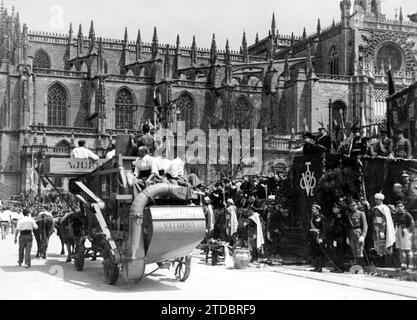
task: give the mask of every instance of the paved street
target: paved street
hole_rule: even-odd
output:
[[[141,299],[177,300],[202,299],[212,300],[235,299],[239,300],[250,299],[344,299],[417,299],[417,283],[360,275],[326,273],[320,274],[309,272],[307,267],[272,267],[252,268],[244,270],[230,270],[222,266],[206,265],[196,250],[194,255],[191,275],[186,283],[177,282],[170,270],[160,270],[137,284],[111,286],[104,284],[102,267],[100,261],[86,261],[84,272],[76,272],[72,263],[65,263],[65,257],[58,254],[61,250],[59,241],[55,234],[51,237],[48,260],[33,259],[31,269],[17,267],[17,245],[13,245],[13,237],[9,234],[7,239],[0,241],[0,299]],[[153,271],[154,265],[147,267],[147,272]],[[34,244],[33,257],[37,246]]]

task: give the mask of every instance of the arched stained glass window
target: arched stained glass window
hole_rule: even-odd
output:
[[[49,88],[47,98],[48,120],[48,125],[55,126],[67,126],[66,120],[67,112],[67,93],[64,87],[60,84],[56,83]]]
[[[125,88],[121,88],[123,89],[119,90],[116,96],[115,110],[116,118],[116,129],[133,129],[133,123],[134,103],[134,99],[133,95],[129,89]]]
[[[187,132],[195,127],[194,110],[195,109],[194,105],[194,101],[192,97],[189,93],[184,92],[181,95],[178,99],[176,103],[176,109],[178,113],[177,116],[177,121],[184,121],[185,123],[185,128],[186,132]]]
[[[43,50],[42,49],[36,51],[33,62],[33,68],[51,69],[51,63],[49,55]]]
[[[335,75],[339,75],[339,53],[335,46],[331,48],[329,60],[330,60],[330,74]]]

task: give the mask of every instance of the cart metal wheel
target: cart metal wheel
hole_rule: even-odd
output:
[[[83,242],[82,242],[78,244],[77,245],[75,249],[74,265],[76,270],[79,271],[83,271],[84,266],[85,252],[85,247]]]
[[[107,248],[103,248],[103,267],[105,279],[108,284],[113,285],[116,283],[119,277],[119,267],[115,262],[113,258],[110,253],[109,253]]]
[[[178,259],[177,259],[174,264],[175,269],[175,278],[181,282],[185,282],[188,278],[190,274],[191,268],[191,257],[182,257]]]

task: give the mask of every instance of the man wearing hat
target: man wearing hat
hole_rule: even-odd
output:
[[[364,249],[365,239],[368,230],[368,226],[366,216],[364,212],[358,210],[358,204],[357,200],[350,199],[348,203],[349,207],[347,214],[347,243],[351,248],[354,259],[354,264],[358,263],[362,265],[364,264],[363,258],[364,256]]]
[[[374,198],[376,204],[372,211],[373,231],[373,247],[376,252],[378,256],[389,256],[393,254],[393,246],[396,240],[395,237],[395,229],[393,221],[389,207],[384,204],[385,196],[381,193],[377,193]]]
[[[352,127],[352,136],[350,140],[349,149],[348,155],[354,157],[361,155],[365,155],[367,150],[367,146],[368,142],[367,143],[367,138],[362,137],[360,132],[360,128],[356,127]]]
[[[344,261],[343,261],[347,251],[346,238],[346,220],[345,211],[342,211],[342,205],[336,202],[333,207],[332,211],[333,215],[332,215],[328,225],[328,230],[327,242],[331,250],[332,258],[337,268],[341,268]]]
[[[405,210],[405,206],[403,201],[398,201],[396,204],[396,213],[398,216],[397,222],[396,239],[396,247],[399,251],[400,255],[401,269],[408,270],[413,268],[413,252],[412,248],[413,246],[412,242],[414,230],[414,220],[411,214]]]
[[[397,136],[397,139],[394,146],[394,155],[396,158],[411,159],[412,157],[412,150],[410,140],[405,138],[404,135],[404,131],[400,129],[399,129],[395,131],[395,132]]]
[[[314,269],[311,271],[318,272],[322,272],[322,267],[324,266],[325,258],[325,229],[326,231],[325,217],[320,213],[321,207],[317,204],[313,204],[312,209],[312,217],[310,221],[310,246],[311,252],[313,256],[314,262]]]
[[[377,157],[392,157],[394,156],[393,149],[393,142],[390,138],[389,139],[387,134],[388,134],[387,130],[380,130],[381,136],[379,142],[374,145],[371,149],[371,155]]]
[[[303,150],[303,154],[306,155],[313,155],[320,154],[320,155],[326,152],[326,148],[325,147],[321,145],[316,143],[316,138],[313,134],[309,132],[305,132],[303,135],[304,141]]]
[[[318,129],[319,131],[319,136],[316,143],[326,148],[326,152],[329,153],[330,153],[331,149],[331,143],[332,145],[331,138],[327,133],[327,132],[326,128],[322,127]]]
[[[402,182],[401,183],[403,188],[402,189],[405,195],[408,195],[410,184],[410,178],[409,174],[405,171],[403,171],[403,173],[401,177]]]

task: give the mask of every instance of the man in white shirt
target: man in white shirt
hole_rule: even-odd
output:
[[[178,179],[184,175],[184,163],[178,156],[176,159],[172,160],[170,165],[167,171],[166,172],[166,176],[168,180],[172,183],[176,184],[178,183]]]
[[[17,225],[14,243],[16,244],[17,242],[18,235],[20,235],[19,240],[19,258],[18,263],[20,267],[23,262],[23,259],[25,259],[25,267],[30,269],[31,263],[31,257],[30,255],[32,246],[33,238],[32,233],[33,229],[39,229],[36,223],[29,215],[29,210],[25,209],[23,211],[23,218],[19,220]]]
[[[12,212],[10,211],[8,207],[7,206],[4,210],[0,212],[0,218],[1,230],[2,240],[6,238],[11,221],[11,216]]]
[[[168,170],[171,164],[171,159],[170,161],[167,157],[166,159],[166,150],[163,150],[161,156],[158,156],[155,158],[159,173],[159,174],[162,178]]]
[[[115,145],[114,144],[110,144],[112,145],[108,148],[108,152],[106,154],[106,160],[113,159],[115,157],[116,153]]]
[[[79,147],[76,148],[72,151],[71,156],[72,158],[81,159],[91,159],[95,161],[96,161],[100,158],[97,155],[87,148],[85,147],[86,141],[84,140],[80,140],[78,143]]]
[[[11,222],[12,234],[15,234],[15,232],[17,225],[18,222],[23,216],[21,212],[19,212],[20,209],[16,207],[16,208],[13,209],[11,216]]]

